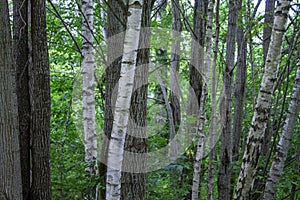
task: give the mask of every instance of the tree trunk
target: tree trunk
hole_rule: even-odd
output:
[[[294,166],[294,174],[299,174],[300,160],[300,135],[298,132],[298,138],[297,147],[296,158]],[[297,182],[297,177],[294,177],[292,184],[290,200],[296,200],[297,196],[296,195],[297,184],[296,180]]]
[[[150,15],[152,7],[151,4],[151,0],[145,0],[144,3],[143,8],[141,25],[142,29],[140,33],[139,46],[137,57],[137,62],[135,72],[135,77],[133,89],[133,94],[131,98],[130,111],[130,120],[128,126],[128,133],[125,140],[123,166],[121,192],[121,199],[127,200],[141,200],[146,199],[146,171],[147,162],[146,158],[139,156],[147,153],[147,129],[146,125],[147,105],[148,83],[148,76],[150,37]]]
[[[125,138],[127,131],[131,99],[133,88],[135,68],[136,68],[137,48],[138,50],[140,32],[142,15],[143,0],[138,1],[136,0],[129,0],[129,6],[127,22],[127,26],[125,34],[123,56],[121,64],[121,75],[119,80],[118,91],[114,115],[114,121],[110,141],[108,153],[108,159],[106,193],[106,199],[109,200],[120,199],[121,187],[121,174],[123,157],[124,149]]]
[[[216,139],[214,135],[217,131],[216,126],[217,120],[216,116],[217,106],[217,73],[216,69],[217,63],[218,50],[219,38],[220,27],[219,18],[220,4],[220,0],[217,0],[216,5],[216,16],[215,20],[216,26],[216,34],[214,44],[214,54],[212,66],[212,73],[211,94],[211,102],[212,100],[211,112],[210,127],[209,131],[212,136],[210,139],[210,147],[212,148],[210,152],[209,153],[209,157],[208,178],[208,184],[207,199],[209,200],[213,200],[213,178],[215,167],[214,161],[216,156],[215,157],[216,152],[215,141]]]
[[[19,126],[19,135],[21,163],[22,183],[23,199],[26,200],[29,198],[30,186],[30,121],[30,104],[29,81],[29,60],[28,37],[28,0],[15,0],[14,3],[13,13],[14,13],[13,23],[14,41],[14,62],[16,69],[16,81],[18,104]]]
[[[89,165],[85,170],[88,174],[88,178],[92,180],[98,173],[97,156],[98,152],[97,145],[97,135],[96,131],[95,110],[94,85],[94,49],[93,45],[94,37],[93,39],[94,21],[94,7],[93,9],[94,4],[93,0],[82,0],[82,57],[83,55],[82,62],[83,86],[83,91],[82,96],[83,100],[83,108],[84,130],[85,156],[85,162]],[[97,199],[97,186],[91,186],[94,188],[90,188],[86,191],[91,191],[85,194],[85,198]]]
[[[265,190],[264,194],[263,199],[275,199],[276,195],[276,184],[278,184],[284,167],[284,163],[287,157],[288,151],[292,138],[294,131],[295,126],[299,116],[298,116],[300,108],[300,67],[298,67],[297,73],[290,104],[288,111],[283,129],[282,134],[278,143],[272,164],[266,184]]]
[[[274,19],[274,18],[275,0],[266,0],[265,3],[265,13],[264,24],[265,26],[263,30],[263,45],[264,61],[266,60],[268,51],[271,38],[272,28],[273,23]]]
[[[171,54],[170,81],[170,103],[173,117],[172,115],[173,121],[169,123],[174,123],[170,127],[170,136],[169,138],[170,142],[173,140],[180,125],[181,120],[180,105],[180,101],[179,96],[180,98],[179,89],[179,75],[180,53],[180,40],[182,28],[182,24],[180,12],[180,8],[176,7],[179,6],[179,0],[173,0],[175,1],[171,1],[172,15],[172,39]],[[175,160],[174,156],[177,155],[176,152],[179,148],[177,143],[173,142],[170,145],[170,158],[173,162]],[[171,129],[174,125],[174,130]]]
[[[221,114],[222,123],[221,144],[220,159],[221,161],[219,169],[218,182],[218,200],[227,200],[231,199],[230,194],[230,188],[231,170],[230,166],[232,161],[232,103],[233,77],[234,63],[236,40],[237,18],[238,18],[237,9],[238,1],[234,0],[229,0],[228,26],[226,41],[226,67],[224,73],[224,97],[220,100],[223,102],[224,108],[220,107],[222,109],[223,117]]]
[[[117,91],[114,91],[119,80],[120,75],[121,63],[123,48],[124,39],[123,35],[117,35],[125,30],[126,20],[125,14],[126,10],[123,10],[117,0],[111,0],[107,2],[107,21],[108,25],[106,30],[107,36],[107,47],[108,53],[106,69],[105,74],[105,99],[104,122],[104,134],[105,136],[102,142],[101,155],[101,162],[99,166],[99,173],[101,186],[106,184],[106,177],[107,167],[106,165],[107,161],[108,147],[112,129],[114,117],[113,115],[115,104]],[[103,189],[100,188],[101,199],[105,199],[106,193],[106,189],[102,187]]]
[[[239,159],[240,140],[242,133],[242,126],[244,115],[244,102],[246,86],[246,63],[247,45],[247,41],[246,36],[241,26],[237,27],[237,40],[238,50],[237,61],[236,78],[234,94],[235,99],[234,104],[234,115],[232,135],[233,140],[232,147],[232,160],[234,166]],[[237,172],[233,171],[231,177],[231,186],[235,185]],[[240,1],[237,10],[242,10],[242,1]],[[230,194],[232,196],[234,192],[234,188],[232,186]],[[239,19],[240,24],[243,24],[243,19]]]
[[[46,30],[46,4],[45,0],[31,0],[32,38],[32,59],[31,82],[31,89],[32,91],[31,102],[32,124],[31,122],[32,144],[32,178],[31,199],[40,200],[51,200],[50,171],[50,94],[50,74],[47,43]]]
[[[0,110],[0,164],[0,199],[11,199],[22,200],[22,192],[21,167],[20,160],[19,137],[19,127],[16,88],[15,80],[16,81],[15,69],[13,63],[12,42],[10,30],[10,26],[8,4],[7,0],[0,0],[0,55]]]
[[[263,44],[264,62],[266,59],[267,55],[271,37],[273,21],[274,21],[274,14],[275,4],[275,0],[266,0],[265,3],[265,15],[264,24],[265,26],[263,30]],[[271,131],[272,129],[267,128],[264,136],[262,148],[261,153],[262,151],[262,155],[267,156],[269,152],[271,139],[272,137],[273,131]],[[270,122],[268,122],[267,126],[270,126]]]
[[[209,1],[208,8],[208,17],[206,37],[206,51],[204,67],[203,66],[201,70],[203,83],[202,87],[202,91],[200,104],[200,108],[198,120],[199,125],[198,128],[197,133],[198,139],[197,144],[196,155],[194,165],[193,183],[192,190],[192,199],[195,200],[199,199],[199,194],[200,174],[203,156],[204,152],[204,148],[205,136],[204,132],[206,117],[206,107],[205,109],[208,90],[208,74],[210,70],[211,64],[211,59],[212,49],[211,45],[212,35],[213,10],[213,1]]]
[[[261,151],[261,144],[263,139],[266,126],[269,117],[271,101],[272,100],[274,87],[277,75],[277,72],[280,60],[280,55],[282,46],[283,36],[285,32],[285,28],[289,9],[290,1],[281,0],[278,2],[278,6],[275,13],[275,17],[272,34],[265,66],[265,70],[255,108],[254,115],[252,121],[249,135],[247,141],[247,145],[244,153],[243,160],[235,194],[235,199],[249,199],[252,187],[253,178],[255,174],[259,156]]]

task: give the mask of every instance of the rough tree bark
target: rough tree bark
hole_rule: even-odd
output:
[[[114,116],[113,115],[115,104],[116,95],[117,91],[114,91],[118,82],[120,75],[121,62],[123,49],[123,45],[124,39],[123,35],[117,35],[125,30],[126,26],[126,17],[127,7],[124,11],[117,0],[111,0],[107,2],[107,27],[106,31],[107,35],[107,50],[108,48],[107,64],[105,72],[105,99],[104,122],[104,132],[105,136],[103,142],[102,140],[101,159],[102,163],[99,164],[99,173],[101,185],[106,185],[106,178],[107,166],[104,164],[107,163],[107,157],[109,141],[112,129]],[[105,199],[106,193],[105,189],[103,186],[100,190],[101,199]]]
[[[178,85],[179,76],[178,78],[180,59],[180,40],[182,28],[182,21],[179,8],[176,6],[179,6],[179,0],[173,0],[175,1],[171,1],[172,15],[172,37],[174,40],[172,41],[171,52],[171,58],[170,79],[170,88],[171,92],[170,96],[170,100],[172,108],[173,115],[174,121],[175,131],[174,133],[170,133],[170,140],[171,140],[176,136],[172,134],[175,134],[177,129],[180,124],[180,107],[179,102],[180,104],[178,97],[180,96],[179,93],[179,88],[175,87]]]
[[[14,64],[16,68],[16,81],[18,104],[19,126],[19,135],[21,163],[22,183],[23,199],[26,200],[28,199],[30,190],[30,104],[29,81],[29,64],[28,33],[28,0],[15,0],[13,7],[13,28],[14,36],[13,34],[14,44]]]
[[[273,21],[274,21],[274,14],[275,4],[275,0],[266,0],[265,3],[265,15],[264,24],[265,26],[263,30],[263,44],[264,62],[266,59],[267,55],[271,37]],[[267,129],[264,136],[262,148],[261,153],[262,151],[262,155],[267,156],[267,155],[269,152],[271,139],[273,131]],[[270,122],[269,121],[267,126],[270,126]]]
[[[214,44],[214,56],[212,66],[212,75],[211,96],[211,102],[212,100],[211,113],[210,126],[209,133],[211,134],[215,134],[217,125],[216,126],[217,120],[216,116],[217,106],[217,71],[216,69],[217,65],[218,49],[219,39],[220,25],[219,18],[220,4],[220,0],[216,0],[216,11],[215,20],[216,28],[215,32],[216,32]],[[214,145],[215,136],[213,135],[210,142],[211,151],[209,152],[209,156],[208,177],[208,184],[207,199],[209,200],[213,200],[213,178],[215,167],[214,161],[215,159],[216,149]]]
[[[296,154],[296,158],[294,166],[294,174],[299,174],[300,160],[300,134],[298,133],[297,150]],[[297,177],[294,177],[292,184],[290,200],[296,200],[297,183],[296,180],[297,182]]]
[[[119,80],[118,91],[116,102],[112,132],[109,145],[108,154],[108,159],[106,191],[106,199],[109,200],[120,199],[121,187],[121,174],[123,157],[125,138],[127,131],[131,98],[133,89],[134,77],[136,66],[137,51],[139,42],[142,14],[143,0],[130,0],[128,6],[128,12],[127,25],[125,34],[124,43],[123,56],[121,64],[121,75]]]
[[[121,199],[140,200],[146,199],[146,172],[147,160],[139,155],[147,153],[147,132],[146,125],[148,82],[148,78],[149,56],[150,52],[149,48],[150,44],[150,21],[152,5],[150,0],[145,0],[144,3],[143,8],[141,25],[142,29],[140,33],[139,43],[139,47],[137,55],[137,60],[135,72],[135,79],[133,87],[133,93],[131,98],[130,111],[130,120],[128,126],[128,133],[126,137],[124,149],[125,150],[123,162],[122,182],[121,191]]]
[[[243,156],[241,169],[236,189],[235,199],[250,199],[250,195],[252,187],[253,178],[255,174],[259,156],[261,151],[261,145],[269,116],[270,110],[271,101],[273,96],[274,84],[276,80],[278,67],[279,66],[282,44],[290,3],[290,1],[280,0],[277,7],[275,12],[275,16],[272,33],[271,40],[269,47],[267,58],[265,64],[265,71],[263,76],[261,85],[257,100],[249,134],[247,141],[247,145]]]
[[[236,79],[234,93],[234,99],[235,97],[234,106],[234,114],[232,134],[232,138],[234,138],[232,142],[232,158],[233,166],[239,159],[240,140],[242,133],[242,124],[244,115],[244,102],[246,86],[246,63],[247,45],[247,41],[245,33],[242,27],[238,25],[237,30],[237,42],[238,50],[236,72]],[[233,171],[231,175],[231,186],[235,185],[236,181],[237,172]],[[237,10],[242,10],[242,0],[239,3]],[[234,187],[231,187],[230,195],[232,196],[234,192]],[[243,25],[243,19],[239,17],[239,23]]]
[[[0,199],[12,199],[23,200],[22,193],[21,167],[20,160],[19,137],[19,128],[18,113],[16,89],[15,81],[16,81],[15,69],[13,63],[12,41],[11,37],[9,15],[8,4],[7,0],[1,0],[0,3],[0,58],[0,109],[0,161]]]
[[[295,126],[299,116],[300,104],[300,67],[298,67],[297,73],[290,104],[287,114],[281,137],[278,143],[268,177],[265,188],[263,199],[271,200],[276,198],[276,184],[278,184],[283,170],[285,161],[287,157],[288,152],[294,131]]]
[[[264,61],[266,60],[269,46],[271,38],[272,28],[273,23],[274,19],[274,18],[275,0],[266,0],[265,3],[265,13],[264,24],[265,26],[263,30],[263,45]]]
[[[228,26],[226,41],[226,56],[224,76],[224,97],[220,100],[223,102],[224,108],[221,107],[223,115],[221,117],[223,121],[222,124],[221,143],[220,158],[221,162],[219,167],[218,178],[218,200],[227,200],[231,199],[230,194],[230,188],[231,170],[230,166],[232,161],[232,101],[233,79],[234,63],[236,40],[237,18],[238,18],[237,11],[237,6],[239,2],[236,0],[229,0]]]
[[[32,91],[31,102],[32,124],[31,122],[32,144],[32,178],[31,199],[40,200],[51,199],[50,172],[50,74],[48,52],[46,32],[46,0],[31,0],[32,44],[32,64],[30,86]]]
[[[195,200],[199,199],[199,186],[200,174],[202,162],[204,151],[204,147],[205,137],[204,130],[206,118],[206,108],[205,110],[207,96],[208,92],[208,74],[210,70],[211,65],[212,43],[212,33],[213,11],[213,1],[208,1],[208,10],[207,8],[208,19],[206,33],[206,50],[204,66],[201,70],[203,83],[202,88],[202,93],[200,101],[200,108],[198,120],[199,125],[198,128],[197,133],[198,139],[197,144],[196,155],[194,165],[193,183],[192,188],[192,199]]]

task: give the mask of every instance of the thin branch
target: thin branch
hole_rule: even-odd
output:
[[[54,5],[51,0],[47,0],[50,4],[56,14],[56,15],[60,20],[64,26],[66,30],[72,39],[74,43],[76,46],[77,50],[80,54],[82,56],[81,48],[80,47],[76,40],[72,34],[67,26],[65,21],[62,18],[60,14]]]

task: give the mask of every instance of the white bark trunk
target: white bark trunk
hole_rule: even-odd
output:
[[[297,73],[290,104],[285,122],[283,129],[282,134],[278,143],[270,171],[266,184],[265,190],[264,194],[263,199],[271,200],[276,198],[276,184],[278,184],[284,167],[284,165],[292,138],[294,131],[295,125],[297,121],[300,108],[300,67],[298,67]]]
[[[82,54],[83,58],[82,63],[83,85],[83,91],[82,95],[83,107],[84,131],[85,157],[85,161],[90,166],[85,169],[87,173],[91,176],[98,174],[97,158],[98,152],[97,145],[96,121],[94,91],[94,50],[93,43],[94,15],[93,0],[82,0]],[[90,194],[85,194],[86,198],[90,198],[97,199],[98,190],[96,186],[95,190],[93,189]]]
[[[280,60],[280,55],[282,47],[283,36],[284,36],[287,18],[290,4],[290,1],[283,0],[279,0],[277,8],[275,12],[275,16],[271,39],[271,43],[270,44],[265,66],[265,70],[257,100],[251,126],[249,135],[247,141],[247,145],[243,156],[243,160],[234,198],[237,199],[250,199],[250,195],[253,183],[253,178],[255,174],[259,156],[261,151],[261,144],[264,134],[266,126],[269,116],[271,101],[272,100],[274,87],[277,75],[277,72]]]
[[[141,24],[142,10],[143,0],[129,0],[129,6],[127,22],[127,26],[125,34],[124,47],[123,56],[121,66],[121,76],[119,80],[118,89],[118,93],[115,108],[114,115],[114,119],[111,137],[109,146],[108,155],[107,181],[106,186],[106,200],[119,200],[121,191],[121,174],[123,157],[125,138],[127,130],[128,121],[129,117],[129,111],[131,98],[133,87],[136,64],[137,52],[139,41],[140,32]]]
[[[199,198],[199,184],[201,167],[204,151],[204,147],[205,137],[204,130],[206,118],[206,113],[205,108],[207,95],[208,85],[208,73],[211,66],[211,62],[212,46],[211,47],[212,39],[212,33],[213,11],[213,3],[211,0],[208,5],[208,20],[207,24],[206,41],[206,51],[204,67],[202,70],[203,77],[202,96],[201,94],[200,108],[198,120],[199,126],[197,133],[198,133],[198,140],[197,145],[196,156],[194,166],[193,182],[192,189],[192,200],[198,200]]]

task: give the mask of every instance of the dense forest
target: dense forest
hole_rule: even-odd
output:
[[[300,4],[299,0],[99,0],[0,0],[0,200],[74,200],[78,199],[95,200],[168,200],[172,199],[245,200],[300,199]]]

